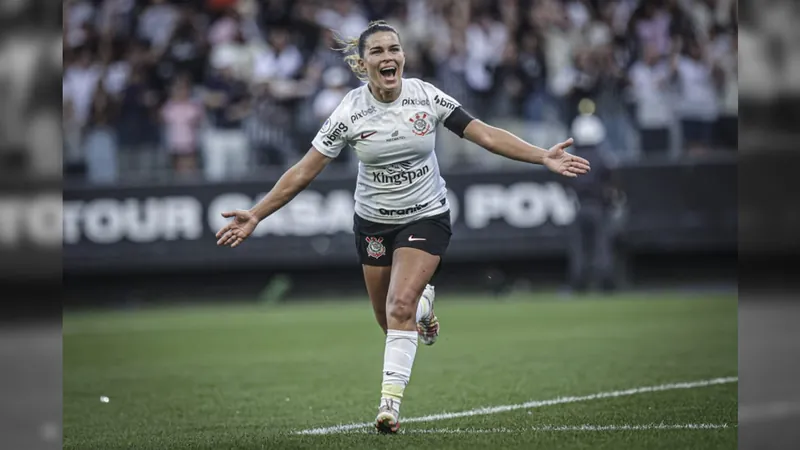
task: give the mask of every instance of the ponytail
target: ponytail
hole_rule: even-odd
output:
[[[365,68],[359,65],[359,61],[362,57],[359,50],[359,43],[360,39],[358,38],[345,39],[336,34],[335,36],[335,40],[340,47],[337,50],[345,54],[344,60],[359,80],[363,81],[367,81],[367,73]]]
[[[368,78],[366,69],[359,64],[359,60],[363,60],[366,41],[372,34],[382,31],[391,32],[395,33],[399,38],[399,34],[393,27],[383,20],[380,20],[371,22],[358,38],[345,38],[334,32],[334,38],[340,48],[335,49],[345,54],[344,60],[348,65],[359,80],[366,82]]]

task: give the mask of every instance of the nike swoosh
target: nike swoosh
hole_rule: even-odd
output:
[[[410,235],[408,239],[408,241],[424,241],[427,239],[425,238],[414,238],[413,235]]]
[[[377,133],[377,131],[372,131],[370,132],[365,132],[361,133],[361,139],[365,139]]]

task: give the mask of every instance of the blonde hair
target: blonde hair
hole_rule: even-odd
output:
[[[344,60],[359,80],[364,81],[368,81],[367,71],[359,63],[364,57],[364,49],[367,39],[374,33],[383,31],[395,33],[399,38],[399,34],[393,27],[383,20],[371,21],[367,27],[357,38],[345,38],[334,31],[334,40],[342,47],[335,49],[345,54]]]

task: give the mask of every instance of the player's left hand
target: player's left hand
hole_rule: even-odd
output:
[[[550,148],[548,153],[543,162],[548,169],[563,176],[574,178],[581,174],[587,173],[590,169],[589,161],[568,153],[564,149],[570,147],[574,141],[570,137],[569,139]]]

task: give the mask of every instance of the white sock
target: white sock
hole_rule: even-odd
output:
[[[381,394],[382,398],[389,398],[393,400],[397,403],[398,407],[402,399],[404,390],[409,381],[416,353],[418,336],[417,331],[412,331],[394,330],[390,329],[387,332],[384,359],[383,378]]]

